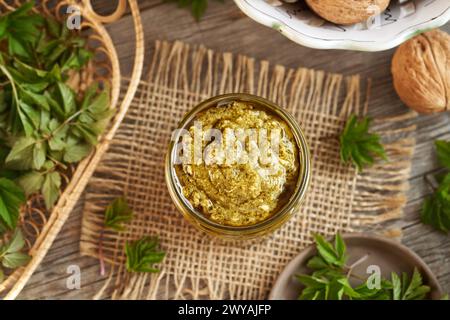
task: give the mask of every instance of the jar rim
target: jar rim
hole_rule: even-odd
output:
[[[304,133],[300,126],[292,115],[291,115],[280,106],[264,98],[255,95],[244,93],[229,93],[215,96],[199,103],[194,108],[184,115],[177,128],[177,129],[184,129],[192,122],[199,113],[215,106],[236,101],[246,102],[255,104],[259,107],[266,108],[273,112],[284,121],[289,127],[295,139],[299,153],[299,173],[295,188],[288,201],[279,209],[273,213],[266,219],[251,225],[239,226],[224,225],[213,221],[197,210],[195,210],[185,197],[180,193],[180,189],[176,182],[178,178],[176,175],[173,162],[176,143],[181,136],[181,130],[172,137],[166,157],[166,183],[173,201],[183,215],[189,214],[188,218],[193,218],[199,221],[209,229],[222,234],[230,235],[248,233],[258,233],[270,228],[277,224],[277,222],[286,218],[297,203],[303,201],[310,182],[311,172],[311,158],[308,144]]]

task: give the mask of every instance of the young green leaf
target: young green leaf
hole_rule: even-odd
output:
[[[58,82],[57,85],[59,91],[59,95],[60,101],[62,104],[64,108],[65,114],[69,114],[73,113],[76,109],[76,105],[75,94],[71,88],[67,85],[61,82]]]
[[[30,259],[29,255],[20,252],[23,248],[25,244],[25,241],[22,234],[20,230],[17,230],[12,237],[9,243],[3,244],[0,250],[0,260],[3,267],[10,269],[15,269],[26,264]]]
[[[159,242],[158,238],[154,237],[145,237],[133,242],[127,242],[125,246],[125,251],[127,259],[126,262],[126,267],[129,272],[142,272],[155,273],[159,272],[159,269],[155,268],[154,264],[162,262],[165,256],[165,253],[159,249]]]
[[[31,60],[32,58],[31,49],[37,42],[39,34],[38,30],[43,23],[44,18],[32,12],[32,8],[34,5],[34,1],[26,3],[16,10],[4,15],[0,16],[0,40],[4,39],[8,39],[8,51],[10,55],[16,55]]]
[[[21,176],[17,179],[17,183],[21,186],[27,196],[29,196],[35,193],[40,191],[44,182],[44,176],[41,172],[35,171],[31,171]]]
[[[22,97],[23,101],[29,105],[34,104],[38,106],[42,109],[48,111],[50,111],[50,107],[46,97],[44,95],[32,92],[33,91],[29,90],[23,88],[21,89]]]
[[[45,177],[41,192],[43,194],[46,206],[49,210],[53,207],[57,199],[58,199],[61,186],[61,177],[59,173],[55,171],[46,174]]]
[[[24,265],[29,261],[30,257],[26,254],[18,252],[19,253],[13,253],[7,254],[3,256],[2,261],[3,266],[7,268],[14,269]]]
[[[90,104],[95,97],[99,87],[98,85],[99,84],[95,82],[87,88],[85,92],[84,97],[81,104],[80,109],[83,110],[87,109]]]
[[[55,38],[59,38],[61,36],[62,28],[61,24],[56,20],[53,17],[49,16],[50,17],[46,17],[46,23],[47,29],[50,35]]]
[[[77,136],[81,136],[86,142],[93,146],[97,144],[98,142],[98,135],[95,131],[92,126],[87,124],[82,123],[78,123],[74,125],[72,129],[72,133]]]
[[[62,68],[61,69],[63,72],[69,70],[79,70],[94,56],[91,52],[86,50],[82,48],[78,48],[72,52],[67,60],[62,64]]]
[[[422,276],[415,267],[412,277],[410,281],[407,273],[403,273],[401,279],[396,273],[392,273],[391,277],[393,288],[393,300],[421,300],[425,299],[427,294],[431,289],[427,286],[423,285],[422,280]]]
[[[358,293],[359,297],[352,299],[359,300],[392,300],[392,292],[393,288],[392,283],[382,278],[380,288],[373,288],[369,287],[367,282],[365,282],[359,286],[357,286],[354,290]]]
[[[46,160],[47,156],[47,144],[44,142],[38,142],[34,145],[33,152],[33,168],[37,170],[40,170],[44,164]]]
[[[98,252],[100,264],[100,274],[103,276],[106,272],[104,257],[103,252],[103,242],[104,230],[108,229],[119,232],[125,230],[125,224],[131,221],[133,217],[133,213],[126,200],[124,197],[119,197],[112,202],[106,209],[105,214],[104,229],[101,230],[98,246]],[[139,268],[135,265],[137,264],[136,259],[140,259],[136,255],[132,256],[134,254],[134,250],[139,251],[141,246],[144,246],[138,242],[134,244],[130,245],[131,251],[129,251],[130,256],[128,260],[130,264],[131,268]],[[129,246],[127,242],[126,247],[127,249]]]
[[[448,169],[450,169],[450,141],[437,140],[435,142],[438,158],[439,161],[442,166]]]
[[[165,0],[168,1],[177,2],[178,6],[181,7],[190,7],[192,15],[197,20],[195,21],[199,21],[206,11],[208,6],[208,0]],[[223,2],[223,0],[218,1]]]
[[[208,5],[208,1],[206,0],[195,0],[193,1],[192,2],[192,14],[197,21],[199,21],[206,11]]]
[[[12,62],[12,63],[15,68],[11,67],[7,68],[13,76],[13,77],[19,85],[20,90],[21,89],[36,85],[43,86],[42,81],[45,81],[49,74],[48,72],[38,67],[35,67],[30,64],[25,63],[15,57]],[[48,86],[48,84],[45,85]]]
[[[297,280],[306,286],[314,288],[322,288],[326,286],[329,282],[328,280],[319,278],[317,277],[306,275],[298,275],[296,276]]]
[[[320,270],[328,267],[328,265],[321,256],[314,256],[314,257],[310,259],[307,263],[307,267],[314,270]]]
[[[356,291],[353,288],[350,284],[350,283],[347,277],[341,277],[343,278],[338,278],[336,281],[342,286],[343,292],[339,297],[339,300],[342,300],[343,294],[352,299],[359,299],[363,297]]]
[[[358,170],[360,172],[367,166],[373,165],[375,161],[375,155],[385,160],[387,160],[386,154],[383,146],[380,142],[380,137],[376,134],[369,133],[370,120],[368,117],[364,117],[360,122],[355,115],[351,115],[347,122],[343,131],[340,137],[340,155],[342,163],[347,163],[351,162]]]
[[[116,231],[124,231],[124,224],[132,220],[133,216],[133,213],[127,202],[125,198],[121,197],[114,200],[107,208],[105,212],[105,221],[104,223],[106,228],[109,228]]]
[[[29,170],[33,168],[34,160],[33,162],[34,156],[34,145],[36,144],[36,140],[31,137],[22,137],[17,140],[10,152],[5,161],[6,166],[11,169],[20,170]]]
[[[67,146],[66,141],[69,128],[69,126],[67,125],[61,124],[58,120],[54,119],[51,119],[48,124],[48,130],[50,137],[48,141],[49,146],[50,150],[55,151],[62,151]]]
[[[92,146],[88,144],[84,143],[79,143],[81,144],[76,144],[70,145],[65,148],[64,157],[64,161],[67,163],[76,163],[87,157],[91,152],[92,150]]]
[[[397,274],[393,272],[391,275],[391,279],[393,287],[393,300],[402,300],[402,283],[400,278]]]
[[[320,255],[324,261],[328,264],[338,266],[343,266],[346,261],[346,252],[345,245],[342,240],[341,236],[338,234],[335,239],[336,247],[332,247],[334,246],[319,235],[317,233],[314,237],[316,244],[317,249]]]
[[[315,239],[317,249],[320,255],[323,259],[325,261],[329,264],[337,264],[338,262],[335,251],[331,244],[324,239],[321,235],[317,234],[314,235],[314,241]]]
[[[346,260],[346,246],[340,234],[341,233],[337,233],[335,239],[335,250],[340,263],[341,264],[345,264]]]
[[[16,184],[12,181],[8,179],[4,178],[0,178],[0,220],[11,230],[15,229],[19,215],[20,206],[25,202],[25,195],[22,189]]]
[[[424,224],[428,224],[441,231],[446,233],[450,231],[450,172],[443,179],[440,185],[434,194],[427,198],[424,202],[422,206],[421,215],[421,219]]]
[[[413,274],[409,283],[407,286],[406,290],[403,291],[402,299],[405,300],[421,300],[425,298],[427,293],[430,291],[430,287],[423,285],[423,280],[421,275],[417,269],[415,267]],[[408,277],[406,273],[404,273],[405,275],[404,279],[408,279]]]

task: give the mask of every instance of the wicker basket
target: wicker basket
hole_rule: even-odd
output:
[[[70,11],[67,6],[75,6],[82,17],[82,29],[95,53],[95,59],[81,76],[79,83],[83,86],[94,80],[106,83],[111,87],[111,108],[118,109],[109,128],[99,140],[99,144],[90,155],[72,169],[62,193],[54,209],[50,212],[46,211],[40,196],[29,198],[22,211],[19,224],[24,233],[31,258],[30,262],[24,267],[18,269],[8,276],[4,282],[0,284],[0,295],[7,299],[12,299],[16,298],[46,254],[79,198],[102,156],[108,148],[109,144],[125,115],[135,93],[142,73],[144,52],[144,43],[142,26],[138,6],[136,0],[119,0],[116,11],[108,16],[99,16],[93,9],[89,0],[66,0],[60,1],[42,0],[37,3],[35,10],[55,17],[60,20],[65,18]],[[134,23],[135,41],[136,45],[135,50],[134,66],[128,88],[121,90],[121,82],[120,65],[114,45],[103,24],[114,22],[120,18],[126,10],[128,2]],[[11,11],[25,1],[8,1],[0,0],[0,8],[2,12]],[[121,91],[126,93],[121,96]]]

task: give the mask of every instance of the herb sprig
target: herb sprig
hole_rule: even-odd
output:
[[[162,262],[166,254],[159,249],[159,239],[156,237],[144,237],[140,239],[133,242],[127,242],[125,246],[125,251],[127,258],[126,267],[129,272],[141,272],[156,273],[160,271],[160,270],[154,267],[154,264]]]
[[[111,230],[116,232],[120,232],[126,230],[125,224],[131,221],[133,217],[133,213],[127,202],[127,200],[123,197],[119,197],[109,204],[105,211],[105,216],[104,225],[101,231],[98,245],[100,266],[100,273],[103,277],[106,273],[103,250],[103,242],[104,234],[106,230]]]
[[[365,279],[354,274],[353,270],[357,264],[362,262],[367,257],[363,257],[351,266],[347,265],[348,256],[346,250],[346,246],[340,234],[336,234],[334,246],[319,235],[315,235],[314,237],[318,254],[310,259],[307,264],[308,268],[313,269],[312,275],[296,275],[297,280],[302,283],[304,287],[300,294],[299,299],[306,300],[341,300],[345,299],[360,300],[418,300],[425,299],[430,288],[423,284],[422,275],[415,269],[411,278],[405,272],[400,276],[395,273],[391,273],[391,280],[381,279],[379,288],[370,289]],[[351,285],[349,280],[352,276],[364,282],[355,288]]]
[[[68,30],[65,24],[46,16],[33,12],[34,1],[26,3],[16,10],[0,16],[0,94],[0,168],[1,186],[12,185],[13,181],[19,185],[27,197],[35,193],[42,193],[47,209],[52,209],[59,196],[60,190],[66,180],[69,166],[84,159],[97,143],[97,138],[104,130],[113,112],[110,108],[109,93],[108,89],[101,89],[95,83],[83,93],[77,92],[79,88],[69,86],[71,77],[82,69],[93,55],[89,50],[85,49],[86,41],[76,32]],[[10,217],[17,221],[17,203],[23,203],[23,197],[15,187],[14,192],[18,197],[16,201],[3,195]],[[3,222],[10,230],[14,229],[16,222],[9,219],[3,209],[0,213]]]
[[[435,142],[439,163],[448,171],[443,175],[439,175],[436,177],[439,185],[434,193],[424,201],[421,212],[421,219],[423,223],[430,225],[438,230],[447,233],[450,231],[450,172],[447,170],[450,170],[450,141],[439,140]]]
[[[125,243],[126,267],[129,272],[146,272],[155,273],[160,271],[154,267],[154,264],[162,262],[166,253],[159,249],[159,239],[156,237],[144,237],[135,241]],[[128,204],[125,197],[119,197],[112,202],[105,210],[105,215],[104,226],[101,232],[98,248],[99,248],[100,272],[101,275],[105,275],[105,266],[103,252],[103,242],[104,232],[107,230],[118,232],[126,231],[126,224],[132,220],[134,215],[132,210]]]
[[[29,256],[21,251],[25,245],[25,241],[23,236],[20,230],[17,230],[9,241],[10,242],[3,243],[0,247],[0,260],[1,264],[0,269],[0,284],[4,279],[4,272],[3,268],[10,269],[15,269],[26,264],[30,260]]]
[[[367,117],[364,117],[359,121],[356,115],[351,115],[348,120],[340,137],[340,155],[342,163],[352,163],[358,170],[360,173],[364,168],[364,167],[373,165],[375,161],[375,157],[379,157],[384,160],[387,160],[386,152],[382,144],[381,144],[379,135],[371,133],[369,133],[369,128],[371,119]]]
[[[131,221],[133,217],[133,212],[129,206],[126,199],[123,197],[119,197],[112,202],[107,208],[105,212],[105,221],[104,223],[106,228],[119,232],[125,230],[125,224]]]

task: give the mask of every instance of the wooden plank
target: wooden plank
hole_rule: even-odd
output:
[[[390,72],[390,62],[394,50],[372,53],[329,50],[316,50],[299,46],[272,30],[260,25],[243,15],[231,1],[227,1],[223,4],[210,0],[210,8],[200,23],[196,23],[187,10],[178,9],[173,3],[164,3],[160,1],[140,0],[146,40],[146,46],[150,49],[155,39],[168,40],[180,40],[193,44],[201,44],[218,51],[227,51],[251,56],[258,59],[267,59],[273,64],[281,64],[291,68],[306,67],[347,74],[359,73],[364,77],[371,77],[373,82],[370,112],[376,116],[397,114],[407,110],[398,98],[392,86]],[[414,158],[411,179],[411,189],[408,193],[409,201],[406,207],[404,218],[397,223],[404,228],[403,243],[410,247],[426,261],[437,275],[444,290],[450,293],[450,237],[435,231],[419,222],[420,207],[424,197],[429,194],[429,190],[423,178],[424,174],[432,172],[438,168],[434,151],[433,141],[438,138],[450,139],[450,113],[428,116],[420,116],[414,122],[418,127],[416,135],[418,143]],[[98,263],[95,259],[79,256],[79,240],[82,211],[82,201],[80,201],[43,262],[31,279],[19,298],[24,299],[90,299],[102,286],[103,280],[99,275]],[[123,65],[122,71],[125,75],[130,73],[133,56],[132,20],[127,15],[120,21],[108,26]],[[69,265],[79,265],[82,272],[82,285],[80,290],[70,290],[66,289],[67,269]],[[112,12],[114,1],[96,0],[95,7],[101,13]],[[449,33],[450,24],[443,28]]]

